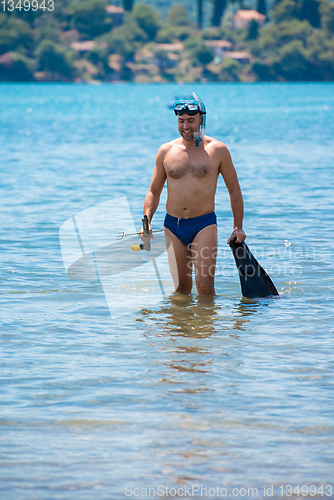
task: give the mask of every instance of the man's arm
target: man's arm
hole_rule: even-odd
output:
[[[147,194],[145,199],[143,215],[147,215],[149,222],[149,229],[152,230],[151,225],[151,221],[156,210],[159,204],[161,192],[165,183],[166,179],[166,173],[163,165],[163,161],[167,150],[167,145],[163,145],[158,151],[153,172],[151,183]]]
[[[233,215],[233,230],[231,235],[227,241],[228,245],[235,236],[238,243],[241,243],[247,237],[242,228],[243,222],[243,216],[244,210],[243,199],[237,175],[231,156],[226,146],[222,147],[222,159],[220,167],[220,171],[224,179],[225,184],[229,192],[231,207]]]

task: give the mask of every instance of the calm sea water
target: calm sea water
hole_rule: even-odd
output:
[[[333,244],[334,84],[114,85],[0,85],[1,239],[1,327],[0,498],[6,500],[67,500],[180,497],[187,498],[261,498],[271,496],[282,498],[298,485],[301,493],[321,499],[330,496],[334,470],[333,299]],[[256,257],[270,274],[281,295],[278,300],[242,300],[237,272],[227,242],[232,225],[228,194],[221,178],[216,198],[220,248],[216,286],[217,296],[213,302],[198,300],[195,291],[189,298],[170,295],[150,308],[145,302],[145,289],[136,291],[140,305],[132,314],[124,314],[132,297],[120,288],[119,317],[112,317],[101,282],[72,282],[65,273],[59,241],[59,226],[76,214],[107,201],[126,196],[137,228],[158,147],[177,136],[175,117],[168,106],[175,96],[196,91],[206,103],[208,112],[207,133],[226,143],[231,151],[244,194],[247,241]],[[155,220],[155,229],[161,227],[164,215],[165,190]],[[247,490],[258,487],[258,495]]]

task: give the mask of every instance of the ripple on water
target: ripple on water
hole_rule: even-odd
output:
[[[139,222],[157,148],[175,137],[175,122],[167,105],[181,89],[176,85],[2,85],[0,101],[2,130],[1,145],[2,232],[1,237],[1,414],[0,421],[2,497],[7,500],[125,498],[125,487],[202,485],[206,487],[257,487],[263,493],[263,485],[274,485],[274,498],[280,498],[280,484],[327,485],[332,481],[333,447],[333,333],[332,236],[333,146],[333,84],[184,85],[181,92],[196,91],[205,100],[208,111],[208,133],[229,144],[245,198],[245,227],[252,252],[274,280],[281,296],[277,299],[242,300],[235,263],[226,242],[232,225],[228,195],[220,179],[216,204],[219,227],[219,250],[215,298],[207,301],[197,297],[195,291],[189,296],[170,295],[155,306],[144,304],[130,315],[111,318],[101,283],[70,282],[64,270],[58,236],[60,225],[78,212],[113,198],[127,196],[135,222]],[[163,224],[165,189],[154,221],[156,229]],[[123,293],[119,308],[126,307],[129,295]],[[124,102],[128,102],[130,113],[124,113]]]

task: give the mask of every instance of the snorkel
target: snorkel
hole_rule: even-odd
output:
[[[200,126],[200,132],[195,132],[194,134],[195,146],[198,147],[204,136],[206,124],[206,109],[204,104],[202,100],[194,93],[192,95],[194,99],[198,102],[200,113],[202,116],[202,123]]]
[[[193,100],[184,99],[184,100],[176,100],[173,107],[175,115],[189,114],[191,116],[197,115],[199,113],[201,116],[201,120],[200,131],[193,133],[196,148],[198,147],[204,136],[206,124],[206,109],[204,104],[202,100],[194,93],[192,95]]]

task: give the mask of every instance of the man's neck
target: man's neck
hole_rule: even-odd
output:
[[[182,141],[184,146],[187,150],[198,149],[201,147],[204,138],[202,139],[201,140],[198,146],[196,146],[195,141],[195,139],[193,139],[190,141],[186,141],[186,140],[182,138]]]

